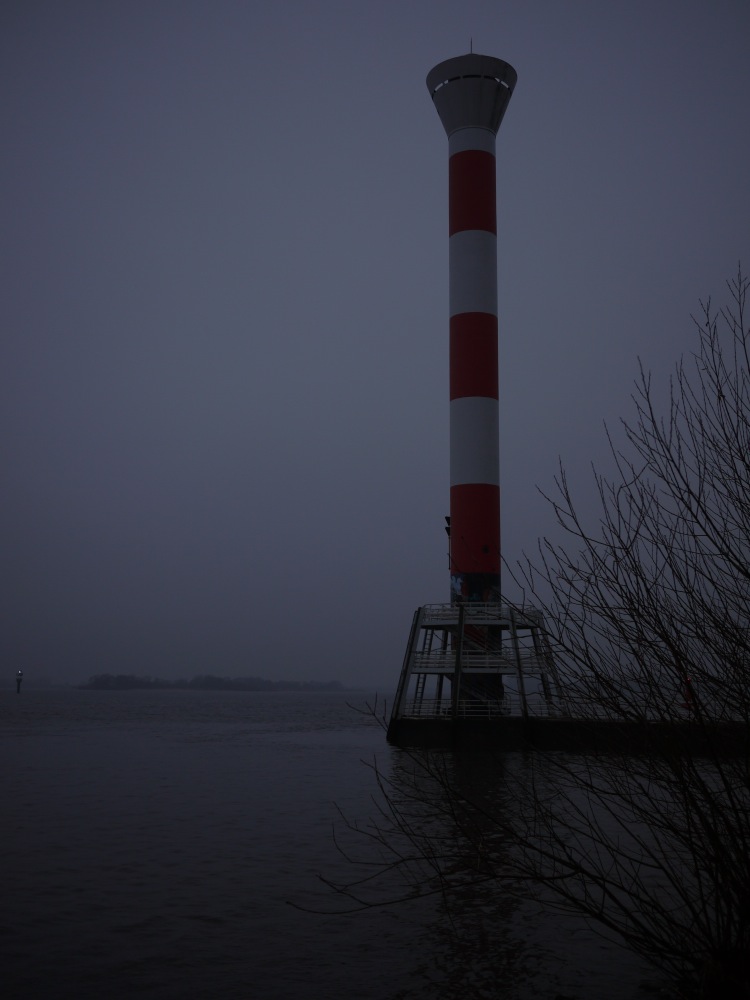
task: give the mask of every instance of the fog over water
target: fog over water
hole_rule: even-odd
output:
[[[273,3],[8,0],[0,13],[2,164],[0,407],[2,426],[2,656],[8,673],[75,681],[103,671],[178,677],[208,672],[340,681],[388,688],[395,684],[414,607],[449,596],[443,516],[448,512],[448,326],[447,143],[424,82],[433,65],[470,48],[513,64],[520,77],[498,139],[498,191],[503,545],[510,564],[555,527],[537,486],[549,490],[561,455],[590,510],[589,462],[606,453],[602,425],[625,414],[639,356],[662,376],[695,343],[689,317],[701,298],[722,299],[724,279],[749,260],[748,111],[750,8],[745,2],[555,0]]]

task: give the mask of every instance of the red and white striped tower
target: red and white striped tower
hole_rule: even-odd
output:
[[[503,60],[471,53],[444,61],[429,71],[427,85],[449,140],[450,356],[450,559],[452,601],[498,601],[500,597],[500,521],[496,200],[495,138],[518,77],[513,68]]]

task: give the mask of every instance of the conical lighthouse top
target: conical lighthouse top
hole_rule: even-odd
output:
[[[471,53],[449,59],[435,66],[427,75],[427,85],[448,137],[458,129],[476,127],[490,130],[493,134],[497,133],[517,80],[516,71],[508,63],[493,57]]]

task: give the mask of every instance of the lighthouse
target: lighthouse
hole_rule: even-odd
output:
[[[441,62],[427,75],[427,86],[448,138],[449,173],[450,478],[450,553],[451,599],[453,603],[499,601],[501,552],[500,521],[496,168],[496,136],[516,84],[517,73],[506,61],[472,53]]]
[[[449,250],[450,516],[449,520],[451,603],[421,605],[414,614],[388,729],[388,739],[392,744],[456,746],[488,740],[491,745],[523,745],[528,735],[528,724],[534,715],[558,716],[568,714],[567,695],[561,683],[539,609],[510,605],[501,600],[496,169],[496,137],[518,78],[514,69],[501,59],[470,53],[437,64],[427,76],[427,87],[448,138],[449,170],[448,228]]]

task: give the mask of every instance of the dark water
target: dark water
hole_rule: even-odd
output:
[[[335,847],[332,832],[339,806],[350,818],[366,822],[373,811],[374,779],[362,761],[376,760],[385,773],[399,762],[375,723],[346,705],[366,703],[366,695],[199,692],[132,692],[38,691],[0,691],[3,825],[0,922],[3,956],[1,986],[4,997],[270,998],[356,997],[375,1000],[554,997],[559,993],[585,1000],[643,998],[651,972],[579,923],[518,904],[497,907],[497,898],[466,899],[452,923],[437,898],[352,914],[330,913],[341,905],[317,877],[344,878],[352,871]],[[309,913],[291,906],[291,902],[327,912]]]

